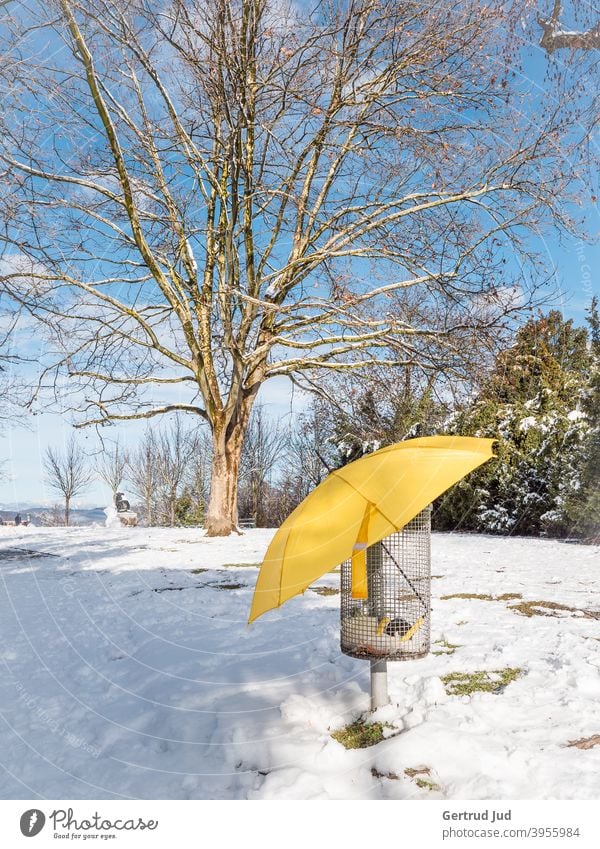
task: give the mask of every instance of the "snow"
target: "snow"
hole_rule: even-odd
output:
[[[105,527],[110,528],[117,528],[121,527],[121,524],[116,507],[113,505],[108,505],[104,510],[106,517],[105,523]]]
[[[535,416],[529,416],[522,419],[519,424],[519,431],[524,432],[528,431],[531,428],[536,426],[537,420]]]
[[[279,290],[280,275],[276,275],[270,283],[265,291],[264,296],[266,298],[274,298],[278,294]]]
[[[274,531],[257,529],[228,539],[207,539],[201,530],[125,528],[0,528],[0,616],[2,624],[0,699],[0,798],[298,798],[597,799],[600,795],[600,746],[584,750],[566,744],[600,733],[600,621],[581,612],[598,610],[599,548],[535,539],[439,534],[433,536],[432,654],[423,660],[389,664],[391,703],[373,717],[384,724],[384,741],[367,749],[347,750],[330,735],[368,709],[368,664],[339,654],[338,596],[307,593],[246,626],[257,566]],[[495,671],[520,667],[524,673],[497,694],[448,695],[440,677],[451,672]],[[574,608],[574,612],[538,607],[530,618],[510,608],[521,600],[499,600],[505,593],[520,594],[523,600],[553,602]],[[423,769],[431,787],[418,785],[404,770]],[[319,583],[336,588],[340,576],[328,573]],[[489,594],[493,600],[448,597],[467,593]],[[36,558],[31,551],[55,555]]]
[[[195,274],[198,268],[190,242],[188,238],[185,238],[185,247],[188,260],[192,269]]]

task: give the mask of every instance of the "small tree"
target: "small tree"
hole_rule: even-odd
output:
[[[267,513],[266,494],[267,487],[271,482],[272,476],[278,461],[286,447],[286,436],[279,423],[269,418],[264,407],[259,405],[254,410],[251,416],[241,460],[239,486],[240,484],[239,501],[242,515],[253,516],[258,527],[268,526],[271,520]]]
[[[275,483],[264,485],[261,498],[262,508],[266,519],[265,524],[271,527],[278,527],[305,497],[323,480],[330,470],[338,465],[338,453],[333,442],[334,424],[334,411],[322,398],[313,397],[309,408],[296,417],[285,443],[285,460]]]
[[[99,478],[109,487],[114,500],[117,493],[120,489],[125,476],[128,465],[128,459],[127,454],[122,448],[118,440],[111,446],[105,447],[98,459],[96,468]]]
[[[337,465],[337,454],[333,440],[336,411],[321,398],[315,397],[312,401],[310,407],[298,416],[290,436],[288,474],[298,479],[303,498],[321,482],[330,470]]]
[[[62,494],[65,507],[64,517],[66,526],[70,525],[71,500],[86,490],[92,482],[93,475],[88,466],[87,454],[75,440],[72,436],[63,452],[47,446],[44,462],[47,484]]]
[[[142,500],[146,526],[197,523],[204,514],[206,503],[210,457],[207,447],[207,434],[196,429],[186,430],[179,415],[168,428],[147,429],[137,450],[131,453],[128,460],[128,477],[132,484],[135,494]]]
[[[372,383],[353,386],[346,395],[348,402],[341,406],[335,419],[333,439],[339,455],[337,464],[346,464],[381,447],[415,437],[429,435],[438,432],[449,412],[450,396],[442,400],[435,386],[435,375],[414,375],[411,380],[411,369],[404,369],[400,381],[397,375],[374,374]]]
[[[203,525],[206,504],[204,500],[198,500],[196,492],[190,485],[186,484],[177,498],[174,513],[174,524],[178,526],[186,526],[197,527]]]
[[[16,367],[28,358],[21,353],[17,345],[17,339],[22,339],[23,333],[19,307],[8,298],[0,285],[0,431],[3,431],[6,422],[14,423],[15,418],[22,414],[26,396],[21,378],[16,373]],[[2,272],[3,262],[0,258],[0,275]],[[27,350],[27,342],[22,348]]]
[[[177,523],[184,525],[198,525],[204,522],[209,497],[210,485],[211,455],[211,437],[206,429],[202,429],[197,436],[195,449],[189,460],[185,486],[177,510]]]
[[[54,504],[49,510],[45,511],[39,515],[37,521],[39,521],[40,525],[44,527],[55,527],[62,526],[64,522],[64,517],[60,505]]]
[[[143,502],[144,519],[147,526],[152,526],[155,521],[157,504],[158,474],[158,451],[156,439],[151,429],[147,428],[137,450],[129,456],[128,467],[128,476],[132,484],[135,493]]]
[[[184,428],[180,417],[178,415],[168,429],[160,430],[157,437],[157,472],[160,503],[159,507],[161,523],[174,527],[177,523],[177,516],[179,501],[188,478],[193,457],[198,449],[198,435],[196,431],[189,431]]]

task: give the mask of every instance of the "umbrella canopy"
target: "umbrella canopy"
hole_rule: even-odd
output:
[[[348,558],[353,557],[352,593],[354,597],[366,597],[366,548],[403,527],[430,503],[467,474],[492,457],[492,439],[451,436],[435,436],[412,439],[383,448],[333,472],[303,500],[280,527],[270,544],[260,569],[254,593],[249,622],[303,591],[318,578]]]

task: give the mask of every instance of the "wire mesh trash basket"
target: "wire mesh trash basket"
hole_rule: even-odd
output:
[[[427,506],[401,530],[368,547],[366,553],[367,575],[367,598],[353,597],[352,560],[344,561],[341,571],[341,652],[353,657],[375,660],[409,660],[426,656],[430,648],[430,596],[431,574],[430,564],[431,506]]]

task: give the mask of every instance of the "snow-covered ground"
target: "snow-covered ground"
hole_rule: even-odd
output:
[[[600,611],[600,549],[549,541],[452,535],[433,535],[433,654],[420,661],[390,664],[391,705],[374,717],[385,723],[386,739],[371,748],[347,750],[330,735],[368,709],[368,664],[339,654],[338,596],[308,592],[247,627],[246,622],[258,564],[273,532],[258,529],[227,540],[208,539],[193,529],[0,529],[0,731],[0,798],[458,798],[600,798],[600,747],[578,748],[567,743],[600,735],[600,620],[580,611]],[[521,668],[524,673],[500,692],[448,696],[440,677],[452,672]],[[557,602],[574,610],[535,609],[559,615],[525,616],[512,608],[519,600],[494,600],[507,592],[531,601]],[[6,557],[8,547],[54,554],[39,558],[23,552]],[[465,593],[487,594],[494,599],[440,598]],[[336,587],[339,577],[329,573],[318,584]]]

